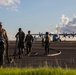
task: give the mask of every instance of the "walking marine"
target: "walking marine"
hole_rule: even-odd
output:
[[[26,46],[26,50],[29,57],[31,53],[31,51],[33,41],[33,37],[30,33],[32,32],[29,30],[27,35],[26,36],[25,40]]]
[[[20,28],[19,27],[18,32],[15,37],[16,37],[16,39],[18,43],[19,56],[19,58],[21,58],[24,50],[24,46],[25,34],[22,30],[22,28]]]

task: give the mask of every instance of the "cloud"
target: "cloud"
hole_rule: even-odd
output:
[[[65,32],[66,33],[71,33],[75,32],[76,34],[76,16],[75,16],[71,19],[70,20],[67,16],[66,18],[65,15],[62,15],[61,18],[62,21],[60,26],[59,27],[61,33]]]
[[[20,0],[0,0],[0,6],[2,6],[6,8],[6,9],[13,10],[17,11],[18,9],[18,4],[20,4]]]
[[[62,14],[61,18],[62,22],[64,25],[68,23],[69,22],[69,18],[67,17],[64,16],[66,15]]]
[[[13,7],[8,7],[6,8],[7,10],[18,11],[18,7],[16,6],[11,6]]]

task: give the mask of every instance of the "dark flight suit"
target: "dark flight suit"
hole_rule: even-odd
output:
[[[45,54],[49,54],[49,49],[50,41],[50,37],[51,36],[47,35],[45,37]]]
[[[25,41],[26,43],[26,48],[27,54],[30,54],[31,53],[31,49],[33,40],[33,36],[31,35],[26,35]]]
[[[24,47],[25,34],[22,30],[22,32],[18,32],[15,37],[19,40],[17,41],[18,43],[19,54],[19,58],[21,58],[23,53]]]

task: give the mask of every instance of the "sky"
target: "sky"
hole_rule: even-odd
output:
[[[45,33],[47,31],[51,32],[49,33],[56,31],[58,25],[62,28],[59,28],[63,30],[62,32],[66,30],[64,29],[68,26],[71,19],[74,18],[74,17],[76,13],[76,0],[0,0],[0,20],[2,23],[4,30],[5,28],[7,32],[10,39],[13,39],[11,38],[16,36],[14,35],[18,32],[18,28],[20,28],[20,26],[25,33],[26,35],[29,29],[30,31],[31,29],[31,33],[40,33],[38,32]],[[65,24],[65,20],[66,18],[66,22]],[[69,30],[71,28],[70,26]],[[66,26],[63,26],[64,25]]]

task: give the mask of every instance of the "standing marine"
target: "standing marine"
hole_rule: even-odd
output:
[[[44,38],[45,50],[45,54],[49,54],[49,50],[50,42],[50,36],[48,32],[46,32],[46,34]]]
[[[2,66],[4,61],[4,56],[6,53],[7,60],[9,64],[8,51],[8,38],[6,30],[2,28],[2,22],[0,22],[0,66]]]

